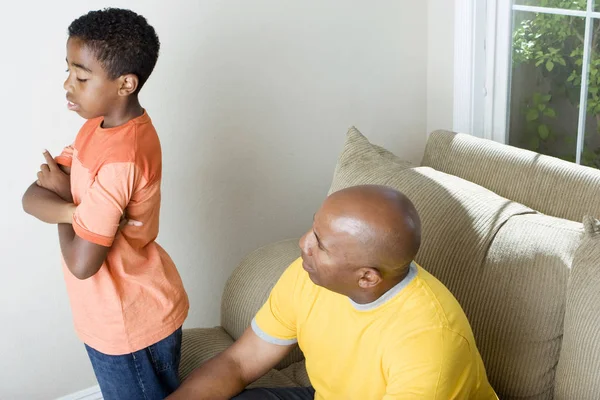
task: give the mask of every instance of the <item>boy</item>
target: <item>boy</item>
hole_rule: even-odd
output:
[[[162,399],[177,388],[181,340],[181,327],[187,315],[189,303],[179,275],[170,257],[155,241],[159,225],[161,166],[161,149],[157,134],[148,115],[138,102],[138,93],[150,75],[158,59],[159,41],[155,31],[142,16],[128,10],[108,9],[90,12],[71,23],[67,45],[68,76],[64,84],[69,109],[87,119],[72,145],[67,147],[55,161],[47,151],[36,182],[29,187],[22,200],[25,211],[45,222],[57,224],[62,255],[64,275],[73,313],[75,329],[85,345],[101,389],[104,399]],[[125,214],[130,223],[122,223]]]

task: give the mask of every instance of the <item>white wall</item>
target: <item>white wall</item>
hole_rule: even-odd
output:
[[[428,9],[427,72],[427,133],[440,129],[453,130],[453,113],[454,35],[454,16],[455,0],[427,0]]]
[[[374,141],[417,163],[424,148],[426,122],[427,3],[409,0],[366,1],[324,0],[285,2],[275,0],[113,1],[111,5],[131,8],[145,15],[158,31],[163,49],[156,69],[141,96],[162,138],[164,157],[164,196],[160,242],[171,253],[179,268],[191,300],[191,310],[186,327],[218,325],[220,295],[227,277],[243,256],[257,247],[282,238],[298,237],[309,227],[311,216],[325,195],[348,127],[354,124]],[[27,185],[34,180],[45,146],[55,153],[72,140],[83,120],[66,110],[63,88],[66,29],[71,20],[87,11],[107,6],[109,2],[88,0],[22,1],[3,3],[0,13],[1,75],[3,79],[0,103],[3,154],[0,245],[2,277],[0,281],[0,399],[52,399],[96,384],[83,347],[74,334],[60,266],[55,227],[42,224],[21,212],[20,198]]]

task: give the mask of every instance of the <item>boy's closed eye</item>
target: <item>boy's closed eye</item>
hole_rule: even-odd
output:
[[[78,81],[83,83],[84,82],[88,81],[88,79],[84,79],[80,78],[77,77],[77,79]],[[69,73],[70,71],[70,69],[67,69],[65,72]]]

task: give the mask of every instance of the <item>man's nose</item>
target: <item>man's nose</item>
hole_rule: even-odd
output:
[[[309,230],[300,240],[299,245],[302,252],[303,253],[308,256],[312,256],[312,247],[310,241],[311,236],[311,232]]]

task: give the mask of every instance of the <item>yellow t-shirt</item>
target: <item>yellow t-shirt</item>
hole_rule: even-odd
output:
[[[456,299],[438,280],[413,262],[407,277],[375,302],[361,305],[344,296],[315,285],[303,269],[299,258],[285,271],[272,291],[268,300],[252,322],[253,331],[264,340],[281,345],[298,343],[305,356],[308,375],[316,392],[315,399],[329,400],[412,399],[472,399],[477,400],[498,399],[490,385],[468,321]]]

